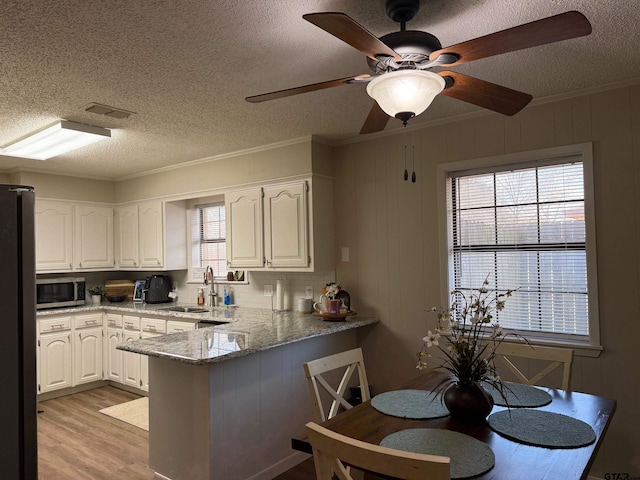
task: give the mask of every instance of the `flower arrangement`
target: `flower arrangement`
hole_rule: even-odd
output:
[[[450,372],[451,376],[438,385],[438,390],[443,391],[453,384],[469,387],[474,385],[479,386],[484,382],[494,387],[504,396],[502,385],[494,363],[495,351],[497,347],[505,338],[502,328],[494,319],[492,312],[504,310],[505,300],[513,294],[511,290],[490,292],[488,288],[489,282],[487,277],[480,288],[467,295],[458,289],[451,292],[451,304],[449,308],[432,309],[438,312],[438,324],[434,332],[429,331],[423,339],[423,347],[418,353],[418,369],[423,369],[429,366],[431,356],[430,349],[437,348],[445,355],[438,366]]]
[[[341,286],[336,284],[335,282],[330,282],[325,285],[322,289],[322,293],[327,296],[328,300],[334,300],[337,294],[341,289]]]

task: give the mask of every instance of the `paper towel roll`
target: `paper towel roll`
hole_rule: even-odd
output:
[[[284,297],[283,280],[281,279],[277,279],[276,286],[276,310],[281,311],[284,309]]]

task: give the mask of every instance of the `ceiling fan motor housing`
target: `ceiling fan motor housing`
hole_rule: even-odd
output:
[[[442,46],[438,38],[428,32],[409,30],[407,31],[393,32],[380,37],[380,40],[396,52],[402,57],[402,61],[399,65],[397,62],[390,62],[386,59],[373,60],[367,56],[368,67],[374,72],[378,74],[384,73],[390,69],[396,69],[404,67],[419,68],[421,63],[429,64],[429,56],[433,51],[440,50]]]

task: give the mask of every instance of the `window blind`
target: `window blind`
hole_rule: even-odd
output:
[[[197,226],[194,238],[193,261],[194,267],[204,268],[211,266],[216,277],[221,277],[226,276],[226,217],[224,204],[197,205]]]
[[[487,172],[452,172],[448,182],[450,266],[452,287],[465,293],[480,288],[485,278],[489,279],[491,289],[502,291],[510,289],[515,291],[502,312],[495,312],[495,317],[503,327],[517,331],[574,336],[589,336],[584,185],[583,163],[575,156],[563,163]]]

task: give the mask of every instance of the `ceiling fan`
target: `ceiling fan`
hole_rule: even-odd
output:
[[[439,93],[506,115],[515,115],[531,101],[531,95],[473,77],[447,70],[431,72],[433,68],[449,67],[492,56],[591,34],[591,25],[584,15],[576,11],[570,11],[514,27],[443,48],[436,37],[426,32],[405,29],[406,23],[416,15],[420,6],[419,0],[386,0],[386,10],[389,17],[400,24],[400,31],[387,34],[378,38],[346,14],[337,12],[313,13],[303,15],[304,19],[340,39],[366,55],[371,74],[363,74],[246,97],[247,102],[256,103],[347,84],[367,83],[367,93],[376,100],[360,132],[366,134],[384,130],[390,116],[398,118],[405,124],[411,118],[422,113]]]

